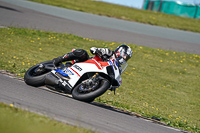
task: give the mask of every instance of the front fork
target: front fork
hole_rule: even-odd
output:
[[[89,92],[98,88],[101,80],[104,79],[97,73],[90,78],[82,82],[82,84],[80,88],[79,89],[80,91],[85,92]]]

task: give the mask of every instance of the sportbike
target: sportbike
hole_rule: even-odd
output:
[[[72,94],[72,97],[75,99],[87,102],[91,102],[96,98],[100,96],[106,92],[108,90],[114,90],[118,87],[119,87],[122,82],[121,75],[119,74],[125,70],[128,64],[125,62],[120,66],[123,70],[119,70],[119,64],[116,59],[114,54],[112,58],[106,61],[102,61],[98,56],[96,56],[84,62],[77,62],[73,64],[69,62],[65,64],[61,64],[59,67],[55,67],[52,61],[46,61],[33,66],[25,73],[24,79],[26,84],[37,87],[46,85],[45,86],[55,91],[61,92],[63,93]]]

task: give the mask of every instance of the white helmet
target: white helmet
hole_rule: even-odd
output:
[[[131,49],[128,45],[123,45],[125,44],[118,46],[115,50],[115,54],[120,56],[126,61],[127,61],[132,57],[132,53],[133,53]]]

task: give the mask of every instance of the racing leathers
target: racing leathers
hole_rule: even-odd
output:
[[[71,52],[59,57],[53,59],[53,62],[55,66],[59,66],[60,64],[61,63],[67,61],[71,61],[75,60],[77,62],[83,62],[89,59],[89,55],[88,55],[87,51],[86,51],[82,49],[77,49],[75,50],[74,50]],[[91,49],[90,47],[90,52],[95,55],[98,56],[104,61],[108,60],[113,54],[113,51],[109,50],[111,49],[105,48],[100,48],[92,47]]]
[[[61,63],[67,61],[71,61],[76,60],[77,62],[81,62],[85,61],[89,59],[89,55],[88,55],[87,51],[86,51],[82,49],[78,49],[74,50],[71,50],[73,51],[64,55],[53,59],[53,62],[55,66],[59,66],[60,64]]]

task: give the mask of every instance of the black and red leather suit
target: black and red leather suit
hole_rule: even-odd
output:
[[[89,55],[88,55],[87,51],[86,51],[82,49],[77,49],[72,52],[68,53],[64,55],[53,59],[53,62],[55,66],[59,66],[60,63],[67,61],[71,61],[76,60],[76,62],[81,62],[85,61],[89,59]],[[108,59],[112,56],[114,52],[107,48],[100,48],[92,47],[91,49],[90,47],[90,52],[93,54],[98,56],[104,61]]]

